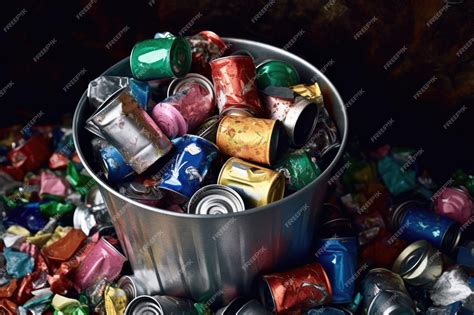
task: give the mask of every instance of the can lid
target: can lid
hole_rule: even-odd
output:
[[[189,72],[191,66],[192,56],[191,49],[190,45],[187,40],[181,37],[176,37],[174,40],[170,50],[170,63],[171,69],[173,73],[176,77],[180,77],[184,75]]]
[[[129,303],[125,310],[125,315],[143,314],[152,315],[165,315],[162,306],[152,297],[147,295],[143,295],[135,298]]]
[[[428,253],[431,246],[428,242],[424,240],[420,240],[415,242],[411,244],[402,251],[395,261],[392,268],[393,271],[403,277],[413,272],[418,268],[419,268],[422,262],[428,258]]]
[[[208,215],[233,213],[244,211],[245,209],[244,203],[240,195],[235,191],[229,187],[218,184],[206,185],[200,189],[191,197],[188,208],[188,213]]]
[[[172,96],[181,91],[185,88],[188,83],[194,82],[199,84],[205,88],[212,96],[212,102],[215,103],[215,92],[214,87],[210,80],[209,80],[204,76],[197,73],[187,73],[184,77],[180,78],[176,78],[172,81],[168,87],[167,94],[168,97]]]

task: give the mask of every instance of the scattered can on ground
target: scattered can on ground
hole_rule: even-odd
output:
[[[307,310],[322,305],[331,303],[332,297],[332,289],[330,281],[323,267],[318,263],[312,263],[289,271],[264,275],[259,286],[260,297],[263,305],[272,312],[282,313]]]
[[[332,293],[333,291],[332,303],[337,304],[348,303],[353,300],[355,292],[355,279],[352,278],[356,272],[358,251],[358,242],[357,237],[353,236],[354,237],[339,237],[320,239],[317,243],[317,260],[322,265],[328,276],[332,285]]]
[[[139,296],[147,294],[146,288],[137,278],[132,275],[124,275],[118,280],[117,284],[120,288],[124,290],[127,296],[128,300],[129,302],[138,296]]]
[[[219,124],[216,139],[216,144],[223,153],[228,155],[245,159],[254,162],[271,165],[276,159],[287,147],[285,133],[280,122],[275,120],[247,117],[226,116],[222,118]]]
[[[193,302],[187,299],[179,298],[168,296],[157,296],[141,295],[132,300],[127,306],[125,311],[125,315],[135,315],[139,314],[154,315],[178,314],[189,315],[196,315],[198,314],[196,310],[193,305]]]
[[[435,202],[435,209],[437,214],[448,217],[456,221],[461,224],[466,223],[473,214],[474,210],[474,205],[470,195],[468,191],[464,188],[446,187],[437,198]]]
[[[390,223],[393,229],[400,232],[400,237],[405,240],[412,242],[420,240],[426,240],[439,249],[449,252],[453,251],[459,243],[461,236],[460,227],[456,222],[449,218],[441,216],[424,208],[423,205],[415,200],[408,200],[395,207],[390,210],[392,215]]]
[[[235,110],[248,112],[252,115],[258,115],[263,112],[255,82],[256,77],[255,66],[251,57],[240,55],[234,55],[215,59],[210,63],[212,71],[212,77],[215,89],[217,106],[221,115],[226,115],[231,114]]]
[[[411,285],[423,287],[424,286],[428,286],[435,282],[438,277],[443,273],[443,261],[441,252],[435,250],[426,240],[421,240],[413,243],[408,246],[403,250],[395,261],[392,268],[393,271],[401,276],[405,282]]]
[[[183,135],[194,130],[198,127],[209,117],[215,112],[215,108],[214,97],[211,91],[203,85],[197,82],[188,82],[179,92],[167,98],[155,106],[152,111],[152,116],[154,120],[160,128],[168,137],[173,138]]]
[[[300,147],[304,145],[312,135],[317,123],[319,112],[319,108],[316,104],[301,96],[294,97],[294,93],[291,89],[283,87],[270,87],[264,90],[263,102],[267,117],[273,119],[281,121],[288,135],[290,145],[294,147]]]
[[[133,77],[139,80],[147,80],[174,77],[180,77],[189,72],[191,65],[191,48],[187,40],[181,37],[165,37],[161,38],[145,40],[137,43],[133,48],[130,55],[130,67]]]
[[[218,180],[218,184],[229,186],[238,192],[244,200],[247,209],[265,205],[283,198],[285,189],[285,181],[284,176],[280,173],[245,161],[234,157],[226,161],[221,170]]]
[[[119,151],[130,166],[140,175],[172,149],[172,144],[150,117],[137,102],[131,94],[129,88],[124,88],[108,99],[99,110],[90,119],[100,130],[109,143],[115,147]]]
[[[277,162],[273,168],[277,171],[282,173],[286,179],[286,189],[293,191],[297,191],[303,188],[317,178],[321,173],[321,171],[316,163],[313,162],[311,158],[306,151],[300,150],[301,151],[296,151],[289,154],[285,157],[281,161]]]
[[[220,214],[226,214],[240,212],[245,210],[245,206],[243,200],[237,192],[231,188],[220,184],[212,184],[200,188],[191,198],[188,205],[188,213],[193,214],[211,215]]]
[[[369,271],[362,282],[362,293],[364,298],[365,308],[368,315],[387,315],[410,314],[415,315],[415,306],[405,287],[403,280],[399,275],[387,269],[381,268],[376,268]]]
[[[215,144],[205,139],[195,135],[185,135],[175,143],[177,149],[167,166],[158,187],[164,194],[170,197],[172,202],[178,204],[182,204],[189,200],[194,193],[199,189],[206,175],[211,164],[218,154],[219,150]]]
[[[262,90],[269,86],[286,87],[297,85],[300,81],[299,75],[296,69],[290,63],[280,60],[267,60],[264,61],[256,67],[257,83],[258,88]]]

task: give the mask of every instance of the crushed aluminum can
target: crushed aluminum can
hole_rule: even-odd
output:
[[[103,135],[122,155],[127,162],[138,174],[142,173],[161,158],[172,149],[172,145],[169,140],[156,125],[151,118],[138,104],[132,95],[129,88],[124,88],[108,99],[102,106],[89,120],[98,127]]]
[[[286,136],[281,123],[277,120],[264,119],[249,117],[243,117],[227,116],[222,118],[219,124],[216,139],[216,144],[223,153],[228,155],[245,159],[254,162],[270,165],[274,163],[277,157],[287,149]]]
[[[281,173],[285,176],[286,180],[286,187],[288,190],[297,191],[303,188],[317,178],[321,173],[321,171],[318,166],[305,151],[296,151],[289,154],[280,161],[272,168]]]
[[[269,118],[281,121],[288,135],[290,145],[296,147],[300,147],[307,143],[308,140],[312,135],[317,123],[319,112],[319,108],[316,104],[301,96],[294,97],[294,93],[290,88],[280,87],[270,87],[264,90],[263,102],[265,110]]]
[[[193,132],[193,133],[214,143],[216,143],[217,132],[219,124],[219,117],[217,114],[216,116],[212,116],[205,120],[198,129]]]
[[[233,157],[226,161],[221,170],[218,180],[218,184],[229,186],[239,193],[244,200],[247,209],[250,208],[262,206],[281,199],[284,195],[285,189],[285,178],[281,173],[253,164],[237,158]]]
[[[422,204],[414,200],[408,200],[390,209],[392,217],[390,221],[394,230],[398,230],[401,238],[407,241],[416,241],[421,239],[429,242],[436,247],[449,252],[454,250],[458,244],[461,238],[461,232],[458,224],[450,218],[440,216],[425,209]]]
[[[367,315],[380,315],[415,314],[415,306],[406,289],[403,280],[398,274],[394,273],[387,269],[381,268],[377,268],[369,271],[362,282],[362,294],[364,299]]]
[[[126,294],[129,301],[130,301],[139,296],[147,294],[146,286],[139,281],[135,276],[124,275],[118,280],[117,284],[120,288],[124,290]]]
[[[271,313],[264,308],[258,301],[254,299],[248,300],[242,297],[238,297],[233,300],[226,306],[217,310],[216,315],[256,315],[254,314],[263,315],[270,315]]]
[[[167,296],[155,296],[143,295],[137,297],[130,302],[127,306],[125,311],[125,315],[135,315],[139,314],[154,315],[179,314],[188,315],[196,315],[198,314],[191,301],[186,299]]]
[[[90,232],[93,227],[97,225],[97,222],[95,217],[90,208],[85,205],[79,205],[74,212],[73,219],[73,225],[75,229],[79,229],[83,231],[85,235],[89,235]]]
[[[260,102],[255,82],[256,77],[255,66],[251,57],[239,55],[235,55],[216,59],[210,62],[212,72],[212,76],[216,93],[216,100],[220,115],[227,115],[235,109],[242,111],[246,111],[254,115],[258,115],[264,111]]]
[[[403,250],[393,264],[392,271],[393,271],[401,276],[405,282],[413,286],[430,286],[442,274],[443,266],[442,253],[436,250],[425,240],[421,240],[411,244]]]
[[[205,186],[198,190],[190,199],[188,207],[188,213],[193,214],[209,215],[233,213],[240,212],[245,210],[245,206],[243,201],[239,194],[231,188],[229,187],[217,184]]]
[[[353,277],[356,272],[358,248],[358,242],[356,237],[337,238],[332,238],[320,239],[317,243],[317,259],[326,272],[332,285],[332,303],[339,304],[348,303],[352,301],[354,297],[356,284]]]
[[[187,133],[193,131],[198,127],[210,116],[215,112],[215,106],[212,85],[207,86],[197,81],[198,78],[189,77],[188,81],[177,82],[174,86],[170,85],[170,88],[180,90],[156,105],[152,111],[152,116],[154,120],[160,128],[168,137],[173,138],[178,136],[182,136]],[[208,80],[204,78],[199,78],[202,80]]]
[[[116,183],[124,181],[127,178],[132,176],[136,174],[132,167],[128,164],[121,153],[114,146],[109,143],[104,139],[96,138],[92,141],[96,141],[98,147],[96,153],[100,165],[105,177],[112,183]]]
[[[257,87],[262,90],[270,86],[283,87],[288,87],[296,85],[300,82],[298,71],[290,63],[280,60],[265,60],[256,67]]]
[[[90,105],[97,109],[113,94],[124,87],[128,86],[129,82],[129,78],[125,77],[111,76],[101,76],[89,82],[87,93],[87,95]]]
[[[323,267],[318,263],[313,263],[308,265],[287,271],[263,276],[259,289],[261,301],[265,308],[271,311],[279,314],[288,312],[305,310],[330,303],[332,298],[332,290],[330,281]]]
[[[79,266],[75,273],[75,285],[79,292],[80,292],[90,287],[95,283],[104,278],[113,281],[118,277],[127,258],[103,237],[101,237]]]
[[[175,142],[177,148],[176,152],[167,166],[162,177],[162,179],[157,188],[170,197],[173,203],[180,204],[185,203],[200,187],[207,173],[212,162],[219,155],[219,149],[215,144],[203,138],[193,135],[186,135]]]
[[[437,214],[448,217],[456,221],[461,224],[463,224],[468,221],[471,216],[474,212],[474,204],[466,188],[463,189],[450,187],[446,187],[436,199],[435,204],[435,210]]]
[[[147,205],[158,207],[163,205],[164,200],[163,195],[159,190],[153,189],[156,183],[153,181],[147,182],[149,181],[139,179],[135,179],[134,181],[119,184],[118,189],[119,193],[131,199]]]
[[[211,31],[202,31],[195,35],[188,37],[187,38],[191,46],[192,56],[192,63],[191,67],[193,72],[199,73],[206,76],[210,78],[211,76],[211,70],[209,62],[224,55],[224,54],[228,48],[228,44],[225,43],[218,35]]]
[[[441,305],[446,306],[456,302],[464,300],[470,296],[473,292],[469,284],[469,275],[461,268],[456,265],[453,269],[445,271],[437,280],[431,288],[430,291],[430,297],[435,305]]]

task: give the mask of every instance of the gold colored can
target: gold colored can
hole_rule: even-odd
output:
[[[232,157],[226,161],[221,170],[218,180],[218,184],[229,186],[239,193],[244,200],[247,208],[259,207],[265,205],[283,198],[285,189],[285,178],[282,173],[277,172],[242,160],[238,158]]]
[[[318,84],[319,83],[315,83],[311,84],[299,84],[291,87],[292,90],[296,93],[306,98],[312,102],[318,104],[319,106],[323,106],[323,98],[322,93]]]
[[[224,116],[221,120],[217,130],[216,143],[222,153],[232,156],[241,158],[255,162],[270,165],[276,160],[277,155],[285,149],[286,141],[284,131],[280,121],[274,120],[240,116]]]

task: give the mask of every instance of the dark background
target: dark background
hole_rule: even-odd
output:
[[[1,60],[0,89],[7,87],[0,99],[0,127],[16,123],[24,126],[41,111],[45,114],[36,120],[38,124],[57,122],[66,114],[72,115],[78,100],[89,82],[115,63],[128,55],[135,42],[151,37],[158,31],[169,31],[177,35],[185,27],[183,36],[192,35],[201,30],[212,30],[222,36],[246,38],[284,47],[301,29],[305,32],[288,50],[306,59],[320,69],[328,64],[325,74],[334,84],[346,103],[361,89],[365,92],[348,108],[351,139],[357,139],[362,146],[377,146],[387,143],[425,150],[418,160],[431,171],[435,179],[441,184],[447,181],[454,170],[460,168],[473,172],[473,148],[474,42],[461,56],[456,53],[474,37],[474,1],[465,1],[447,6],[442,0],[382,1],[343,0],[285,1],[186,1],[140,0],[123,2],[110,0],[86,1],[17,1],[2,5],[0,22]],[[392,117],[395,122],[374,144],[369,140]],[[437,79],[416,101],[413,96],[434,75]],[[446,131],[442,126],[463,106],[467,107]],[[403,47],[407,48],[387,71],[383,66]],[[87,70],[69,90],[62,90],[82,69]],[[377,18],[358,40],[353,38],[373,17]],[[124,28],[128,29],[109,50],[106,45]],[[52,41],[49,50],[35,62],[33,58]],[[5,27],[23,10],[27,11],[5,32]],[[264,13],[253,24],[252,19],[260,13]],[[81,9],[84,14],[78,19]]]

